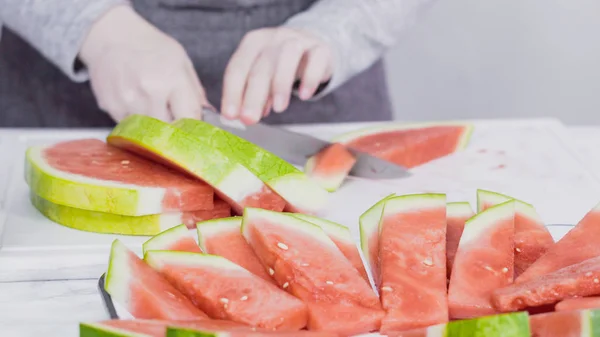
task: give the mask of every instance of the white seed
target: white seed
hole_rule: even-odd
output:
[[[286,244],[279,242],[278,241],[277,245],[280,249],[284,250],[288,250],[288,246]]]
[[[597,284],[598,283],[600,283],[600,280],[596,278],[592,281]]]
[[[130,163],[130,161],[128,160],[123,160],[122,159],[121,164],[126,165]]]
[[[284,288],[282,289],[286,289],[289,285],[289,283],[287,282],[285,282],[282,287]]]
[[[383,291],[389,292],[393,291],[393,288],[388,286],[384,286],[380,289]]]
[[[335,283],[332,281],[328,281],[330,280],[326,281],[326,284],[332,285]]]
[[[503,273],[506,273],[510,270],[508,268],[504,267],[502,270]]]
[[[516,253],[517,252],[521,252],[521,249],[519,248],[515,248]]]
[[[302,263],[301,266],[306,267],[310,265],[307,263]]]
[[[433,265],[433,261],[432,258],[429,257],[425,259],[422,263],[427,266],[431,266]]]
[[[240,298],[241,301],[244,301],[248,300],[248,296],[245,295]]]
[[[270,268],[269,269],[269,273],[272,277],[273,276],[275,272],[274,269]]]
[[[487,271],[496,272],[489,266],[484,266],[484,269],[489,270]]]
[[[220,302],[226,304],[230,301],[226,298],[220,298]]]

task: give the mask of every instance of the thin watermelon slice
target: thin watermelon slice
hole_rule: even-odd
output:
[[[532,205],[516,199],[497,193],[484,190],[477,190],[478,210],[481,211],[495,205],[511,200],[515,200],[515,278],[522,274],[554,244],[554,240],[548,229],[545,226],[541,218]]]
[[[242,233],[265,267],[272,271],[273,277],[281,287],[307,303],[309,308],[309,330],[334,332],[349,335],[378,330],[383,313],[378,298],[371,288],[320,227],[287,214],[251,208],[247,208],[244,213],[242,228]]]
[[[327,147],[309,159],[306,164],[304,170],[310,178],[328,191],[333,192],[338,189],[346,178],[356,162],[355,156],[342,144],[336,143]]]
[[[268,282],[276,283],[267,272],[254,252],[241,233],[241,229],[242,217],[232,217],[198,223],[197,227],[198,239],[199,244],[203,251],[209,254],[221,256],[253,273]]]
[[[316,214],[323,210],[327,206],[328,193],[299,170],[284,160],[270,152],[250,142],[235,135],[205,122],[193,119],[182,119],[175,122],[175,126],[194,136],[204,144],[218,150],[230,159],[246,167],[278,194],[287,202],[286,211]]]
[[[567,299],[561,301],[555,305],[555,311],[566,311],[588,309],[600,309],[600,296],[593,296],[591,297],[587,297]]]
[[[596,310],[580,310],[574,311],[555,312],[530,316],[531,333],[531,337],[588,337],[597,336],[600,332],[600,311]]]
[[[600,295],[600,257],[597,257],[563,268],[548,274],[543,275],[529,281],[498,289],[493,292],[492,301],[495,307],[499,310],[504,312],[524,309],[528,307],[534,307],[556,303],[564,299],[570,298],[596,295]]]
[[[189,211],[213,209],[213,189],[205,183],[188,177],[160,165],[108,145],[99,139],[83,139],[63,142],[54,145],[30,147],[26,152],[25,177],[31,189],[38,195],[54,203],[81,209],[124,215],[137,216],[179,211]]]
[[[227,201],[237,213],[241,213],[244,207],[256,207],[279,211],[285,207],[285,201],[267,186],[247,168],[231,158],[211,144],[172,125],[150,117],[141,115],[131,115],[120,122],[112,131],[107,140],[109,144],[135,153],[178,169],[203,180],[212,186],[221,198]]]
[[[163,250],[180,251],[200,253],[202,252],[198,244],[189,234],[188,228],[182,224],[162,232],[148,240],[143,245],[143,253],[153,250]]]
[[[115,240],[112,245],[108,270],[106,275],[105,288],[113,300],[127,310],[133,317],[141,319],[188,320],[194,320],[206,318],[206,314],[194,306],[186,297],[155,271],[147,265],[136,255],[125,247],[119,240]]]
[[[151,251],[145,254],[145,261],[153,268],[158,271],[178,289],[189,298],[212,318],[229,320],[257,327],[273,330],[299,330],[306,326],[307,320],[307,310],[305,304],[271,283],[267,282],[232,262],[220,256],[168,251]]]
[[[342,253],[352,264],[359,272],[369,285],[370,283],[369,279],[357,246],[348,227],[336,223],[328,220],[309,215],[294,213],[292,215],[300,219],[311,223],[320,227],[329,237],[335,244]]]
[[[446,243],[447,267],[447,277],[450,279],[452,267],[461,236],[463,232],[466,221],[475,215],[470,205],[468,202],[453,202],[447,204],[446,217],[447,224]]]
[[[517,283],[526,282],[534,279],[540,276],[600,255],[600,246],[596,240],[600,235],[600,204],[599,204],[589,211],[579,223],[557,242],[548,249],[546,253],[542,256],[514,281]]]
[[[498,311],[492,307],[491,299],[492,291],[513,283],[514,261],[514,223],[515,201],[508,201],[483,211],[466,222],[456,255],[449,285],[449,309],[451,318],[470,318],[494,314]]]
[[[379,244],[379,257],[381,265],[381,284],[379,291],[383,307],[386,311],[386,315],[382,322],[381,332],[408,330],[448,322],[448,312],[446,270],[446,197],[442,194],[419,194],[394,197],[385,202]]]

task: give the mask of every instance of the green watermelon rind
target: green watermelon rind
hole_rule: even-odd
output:
[[[484,204],[487,203],[495,205],[511,200],[515,200],[515,211],[538,223],[543,223],[542,219],[535,209],[533,205],[506,195],[488,190],[478,189],[477,192],[477,213],[481,212]]]
[[[79,323],[79,336],[82,337],[151,337],[150,335],[132,332],[126,330],[108,326],[98,323]]]
[[[444,337],[530,337],[530,332],[529,317],[527,312],[518,312],[482,317],[474,319],[460,320],[450,322],[446,326]]]
[[[392,197],[385,201],[382,219],[391,214],[395,214],[431,208],[439,208],[441,207],[446,208],[446,195],[437,193],[426,193],[422,194],[411,194]]]
[[[106,273],[104,288],[106,292],[110,294],[113,301],[127,308],[130,300],[130,283],[133,277],[129,264],[129,250],[120,240],[115,239],[111,246],[108,269]]]
[[[215,332],[196,330],[187,328],[167,327],[166,337],[229,337],[231,333],[223,332]]]
[[[242,217],[236,217],[231,217],[209,220],[197,223],[197,229],[198,243],[203,252],[211,253],[207,251],[206,239],[213,235],[234,230],[241,231]]]
[[[459,248],[470,242],[475,241],[489,229],[496,224],[498,220],[507,217],[514,217],[515,211],[515,200],[510,200],[491,207],[475,215],[466,221],[463,232],[459,242]]]
[[[349,244],[355,244],[355,243],[349,228],[345,226],[329,220],[315,216],[298,213],[287,213],[290,215],[304,221],[309,222],[320,227],[328,236]]]
[[[170,228],[154,236],[142,244],[143,251],[144,255],[147,251],[154,250],[163,250],[171,244],[179,240],[188,236],[189,232],[186,225],[183,224]]]
[[[148,251],[144,256],[144,260],[149,266],[158,271],[166,264],[179,265],[189,267],[208,267],[225,271],[237,271],[248,274],[249,276],[253,275],[247,270],[223,257],[216,255],[178,251],[158,251]]]
[[[380,224],[385,202],[397,194],[392,193],[381,199],[359,216],[359,222],[360,242],[361,250],[368,262],[370,259],[369,252],[368,241],[371,234],[374,230],[380,231]]]
[[[467,217],[469,218],[475,215],[475,213],[472,208],[469,202],[450,202],[448,203],[447,204],[447,216],[448,218],[455,217]]]

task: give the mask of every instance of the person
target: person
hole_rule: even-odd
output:
[[[144,114],[167,121],[185,117],[201,118],[202,106],[212,105],[226,117],[252,124],[262,120],[269,124],[390,120],[392,114],[381,57],[397,40],[405,29],[432,0],[67,0],[0,0],[0,26],[4,26],[0,39],[0,127],[108,127],[131,114]]]

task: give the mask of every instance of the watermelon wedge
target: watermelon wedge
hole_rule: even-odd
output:
[[[531,337],[588,337],[597,336],[600,331],[600,311],[596,310],[582,310],[578,311],[573,311],[555,312],[530,316]]]
[[[189,298],[212,318],[229,320],[257,327],[273,330],[299,330],[306,326],[307,320],[307,310],[305,304],[271,283],[267,282],[232,262],[220,256],[168,251],[151,251],[145,254],[145,261],[153,268],[158,271],[178,289]]]
[[[481,211],[498,204],[511,200],[515,200],[515,255],[514,259],[515,267],[515,278],[522,274],[554,244],[554,240],[549,231],[532,205],[501,194],[484,190],[477,190],[478,210]]]
[[[450,279],[452,267],[461,236],[463,232],[466,221],[475,215],[469,203],[467,202],[453,202],[447,204],[446,217],[447,224],[446,243],[447,271],[447,278]]]
[[[378,330],[383,313],[378,298],[371,288],[320,227],[287,214],[252,208],[247,208],[244,213],[242,228],[242,233],[265,267],[272,271],[273,277],[281,287],[307,303],[309,310],[308,330],[327,331],[348,335]]]
[[[514,223],[515,201],[509,201],[487,209],[466,222],[456,255],[449,285],[449,309],[451,318],[469,318],[490,315],[497,313],[496,309],[492,307],[491,299],[492,291],[513,283],[514,261]]]
[[[589,211],[579,223],[557,242],[548,249],[546,253],[542,256],[514,281],[517,283],[526,282],[534,279],[540,276],[600,255],[600,246],[597,239],[600,235],[600,204],[599,204]]]
[[[210,184],[218,195],[232,206],[235,212],[240,213],[248,206],[280,211],[285,207],[285,201],[275,193],[248,169],[211,144],[172,125],[150,117],[141,115],[131,115],[119,123],[112,131],[107,140],[109,144],[132,152],[181,170]]]
[[[136,255],[125,247],[119,240],[115,240],[112,245],[108,270],[106,276],[105,289],[111,296],[112,300],[124,307],[133,317],[141,319],[188,320],[195,320],[207,318],[206,314],[194,306],[186,297],[155,271],[147,265]]]
[[[311,179],[330,192],[336,191],[341,185],[346,178],[356,162],[354,155],[342,144],[336,143],[327,147],[314,156],[309,159],[306,164],[304,170]]]
[[[219,151],[232,160],[246,167],[278,194],[287,202],[286,211],[317,214],[327,206],[328,192],[307,177],[304,173],[276,155],[242,138],[205,122],[193,119],[180,119],[174,123],[175,126],[191,135],[204,144]],[[256,207],[251,205],[247,206]]]
[[[26,153],[25,178],[30,188],[38,195],[54,203],[80,209],[124,215],[137,216],[179,211],[193,211],[213,208],[213,189],[205,183],[188,177],[160,165],[108,145],[99,139],[83,139],[63,142],[54,145],[30,147]]]
[[[555,311],[566,311],[588,309],[600,309],[600,296],[593,296],[591,297],[575,298],[563,300],[555,305]]]
[[[188,228],[182,224],[162,232],[148,240],[143,245],[143,253],[153,250],[166,250],[200,253],[202,252],[196,241],[190,236]]]
[[[198,329],[222,331],[252,331],[250,327],[230,321],[218,320],[206,319],[194,321],[145,320],[141,319],[128,319],[122,320],[118,319],[103,321],[95,323],[80,323],[80,337],[121,337],[125,336],[138,337],[162,337],[167,336],[167,327],[175,327],[183,329]]]
[[[446,197],[442,194],[420,194],[392,197],[385,202],[379,242],[379,257],[381,265],[381,284],[379,291],[383,307],[386,311],[386,315],[382,322],[381,332],[408,330],[448,322],[448,312],[446,270]]]
[[[209,254],[221,256],[253,273],[255,275],[271,283],[276,283],[267,272],[254,252],[241,233],[241,229],[242,217],[232,217],[202,222],[197,225],[198,240],[199,244],[203,251]]]
[[[328,220],[309,215],[294,213],[293,216],[300,219],[311,223],[320,227],[325,233],[335,244],[342,253],[352,264],[359,272],[362,277],[370,284],[368,276],[356,244],[348,227],[336,223]]]

